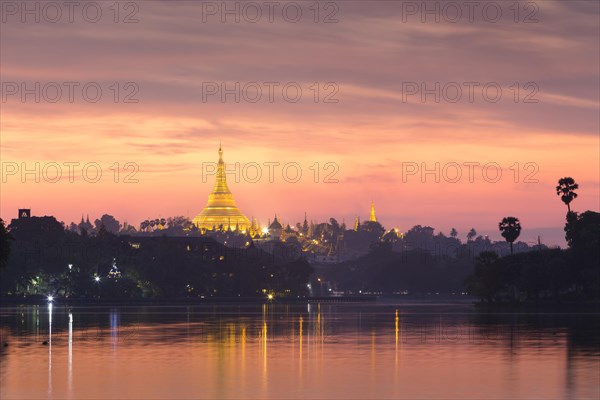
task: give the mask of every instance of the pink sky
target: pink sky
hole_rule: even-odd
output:
[[[524,226],[521,239],[532,242],[539,234],[547,244],[562,244],[565,207],[553,191],[558,178],[572,175],[580,185],[579,196],[572,204],[574,211],[599,210],[599,6],[597,2],[537,2],[536,23],[515,23],[507,5],[498,24],[476,16],[473,22],[421,21],[419,16],[403,16],[401,2],[337,1],[336,23],[314,23],[306,2],[301,4],[306,17],[295,24],[276,15],[274,22],[220,22],[219,17],[204,15],[200,2],[138,2],[137,23],[115,23],[107,4],[100,23],[88,23],[76,13],[74,23],[20,22],[19,15],[2,14],[0,75],[3,86],[0,121],[3,176],[0,211],[3,220],[14,218],[18,207],[30,207],[34,215],[53,215],[66,222],[78,220],[83,212],[95,219],[105,212],[135,225],[144,219],[180,215],[194,216],[204,207],[213,179],[202,180],[202,162],[216,162],[218,144],[222,141],[226,163],[262,164],[264,177],[254,184],[229,174],[229,184],[242,211],[264,223],[276,213],[286,223],[302,220],[305,210],[314,221],[334,217],[351,225],[356,215],[367,219],[371,200],[375,201],[378,219],[388,228],[406,230],[416,224],[429,225],[446,233],[455,226],[463,238],[470,227],[494,235],[500,218],[516,215]],[[203,102],[203,82],[226,82],[229,88],[254,82],[298,83],[303,95],[297,103],[287,102],[277,90],[273,103],[264,98],[256,103],[211,95]],[[460,102],[434,101],[432,94],[423,103],[418,95],[402,98],[407,82],[425,83],[429,88],[454,82],[498,83],[503,97],[496,103],[485,102],[479,90],[471,103],[466,89]],[[50,104],[51,88],[38,104],[31,95],[21,102],[20,94],[8,95],[9,83],[36,85],[97,82],[104,94],[97,103],[86,102],[78,88],[73,102],[68,102],[66,89],[59,101]],[[428,174],[424,183],[418,173],[403,180],[402,171],[410,163],[431,168],[456,163],[462,167],[462,178],[455,184]],[[13,166],[33,168],[36,162],[54,178],[53,162],[63,166],[63,178],[57,182],[35,181],[35,175],[6,175]],[[466,163],[495,163],[503,169],[499,182],[487,182],[478,166],[470,183]],[[101,180],[93,184],[82,179],[82,166],[97,162],[104,172]],[[302,178],[293,184],[282,177],[282,165],[296,162],[302,170]],[[125,162],[138,165],[137,183],[123,183]],[[136,83],[138,103],[122,103],[128,81]],[[336,183],[324,183],[326,162],[337,164]],[[323,86],[329,81],[335,83],[337,104],[322,101],[333,89]],[[77,162],[74,182],[70,182],[64,162]],[[535,83],[537,104],[522,102],[532,91],[527,82]],[[273,182],[268,182],[267,162],[278,162]],[[119,103],[113,101],[112,83],[120,83]],[[319,102],[313,102],[313,82],[319,82]],[[117,184],[111,166],[117,163],[122,167]],[[317,162],[321,170],[316,183],[312,167]],[[526,173],[533,172],[536,183],[525,183]],[[519,85],[518,102],[514,102],[515,82]],[[456,171],[447,166],[448,178],[453,178]],[[515,184],[515,162],[521,171]]]

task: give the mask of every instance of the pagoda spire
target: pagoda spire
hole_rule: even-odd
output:
[[[373,222],[377,222],[376,216],[375,215],[375,211],[374,202],[372,199],[371,209],[370,214],[369,221]]]
[[[245,230],[250,226],[250,222],[246,216],[238,209],[235,203],[234,198],[228,186],[226,178],[225,163],[223,160],[223,152],[221,143],[220,141],[218,152],[219,157],[217,165],[215,180],[212,192],[208,195],[208,201],[206,207],[193,219],[192,223],[199,228],[212,229],[216,226],[221,226],[225,229],[231,230],[232,226],[239,226],[240,229]]]
[[[227,184],[225,168],[225,164],[223,160],[223,152],[220,144],[218,152],[219,154],[215,183],[213,187],[212,195],[217,195],[229,197],[233,199],[232,195],[229,189]]]

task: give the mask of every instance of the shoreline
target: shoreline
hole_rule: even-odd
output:
[[[346,296],[283,298],[270,299],[261,297],[219,297],[197,298],[140,298],[136,299],[80,298],[75,299],[55,298],[51,303],[58,306],[161,306],[225,304],[299,304],[322,303],[344,303],[348,304],[357,303],[381,304],[392,303],[417,302],[424,305],[431,304],[453,304],[472,305],[475,310],[483,312],[521,311],[528,310],[538,311],[543,310],[563,310],[592,311],[600,314],[600,302],[587,300],[577,301],[573,300],[560,302],[552,301],[543,301],[516,303],[498,303],[490,304],[479,302],[474,297],[458,298],[451,296],[382,296],[367,295],[363,296]],[[11,306],[48,305],[49,301],[41,297],[0,297],[0,307]]]

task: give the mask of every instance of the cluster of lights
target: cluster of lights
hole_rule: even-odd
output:
[[[113,258],[113,263],[111,268],[108,274],[108,277],[111,278],[117,279],[121,277],[121,273],[118,268],[116,264],[116,259]]]

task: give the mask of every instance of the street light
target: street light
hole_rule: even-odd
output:
[[[52,302],[54,299],[55,298],[51,295],[49,295],[48,294],[47,299],[48,302]]]
[[[323,294],[323,284],[321,278],[317,278],[318,281],[320,285],[320,289],[319,293],[322,298]]]

